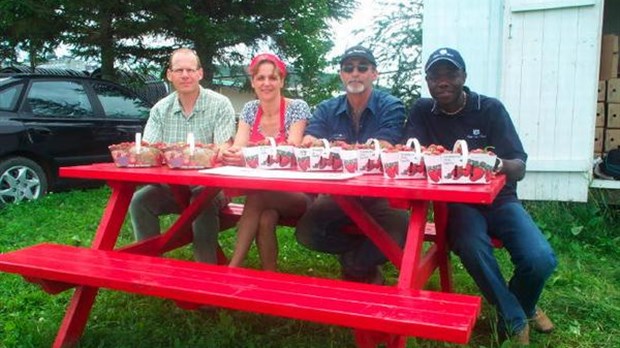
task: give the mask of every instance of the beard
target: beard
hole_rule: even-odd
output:
[[[346,90],[348,93],[357,94],[362,93],[366,90],[366,86],[362,83],[358,82],[350,83],[349,81],[346,86]]]

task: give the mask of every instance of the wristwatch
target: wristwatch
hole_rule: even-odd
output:
[[[503,168],[503,162],[501,158],[497,157],[494,169],[493,171],[496,173],[500,173]]]

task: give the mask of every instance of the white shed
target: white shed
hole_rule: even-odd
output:
[[[444,46],[454,47],[460,51],[466,61],[468,76],[466,85],[480,93],[500,99],[508,109],[529,157],[526,177],[519,185],[519,195],[522,199],[576,201],[587,201],[589,186],[620,189],[620,181],[592,180],[592,170],[601,42],[605,17],[620,28],[620,1],[608,1],[604,17],[604,0],[429,0],[424,2],[423,41],[423,61],[435,49]],[[425,85],[422,92],[429,94]]]

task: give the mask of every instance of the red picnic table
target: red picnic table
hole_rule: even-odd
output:
[[[90,249],[45,243],[0,255],[0,271],[20,274],[29,281],[40,284],[47,292],[54,294],[72,287],[76,288],[53,346],[63,347],[75,344],[83,332],[99,287],[172,299],[181,307],[191,309],[203,304],[354,328],[358,347],[372,347],[384,342],[390,347],[404,347],[408,336],[467,344],[480,310],[480,297],[452,293],[449,259],[445,236],[447,220],[446,202],[490,204],[505,184],[504,176],[495,177],[489,185],[432,185],[423,180],[391,180],[378,175],[368,175],[342,180],[310,180],[206,174],[195,170],[173,170],[165,167],[121,169],[109,163],[60,168],[60,175],[69,178],[106,180],[112,191]],[[371,239],[400,271],[397,286],[384,286],[354,283],[346,281],[198,263],[160,257],[165,253],[191,241],[191,223],[204,203],[213,198],[222,189],[262,190],[300,192],[332,195],[361,231]],[[172,226],[160,236],[114,249],[136,186],[144,184],[167,184],[181,192],[188,186],[201,185],[207,188],[190,203]],[[403,249],[362,209],[355,198],[361,196],[403,200],[411,211],[407,239]],[[434,212],[435,234],[430,247],[423,251],[428,209],[432,201]],[[421,289],[437,267],[440,271],[441,291],[427,291]]]

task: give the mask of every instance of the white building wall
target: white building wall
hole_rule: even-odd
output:
[[[506,106],[529,155],[526,178],[519,184],[519,196],[524,199],[586,201],[591,174],[591,156],[593,148],[596,97],[602,16],[602,0],[429,0],[425,2],[423,29],[423,62],[439,46],[452,46],[461,52],[467,64],[467,85],[477,92],[499,98]],[[425,85],[422,92],[428,96]]]
[[[502,45],[501,46],[503,9],[502,0],[428,0],[424,2],[423,37],[423,63],[435,49],[445,46],[455,48],[462,54],[467,66],[467,86],[478,92],[489,96],[498,97],[500,90],[500,80]],[[423,96],[430,96],[425,84],[422,89]]]
[[[502,84],[501,93],[502,99],[512,116],[525,148],[529,155],[527,177],[519,187],[519,195],[526,199],[563,200],[587,201],[592,160],[598,76],[598,66],[602,17],[602,8],[599,0],[550,1],[532,0],[506,0],[503,41],[505,62],[501,76]]]

